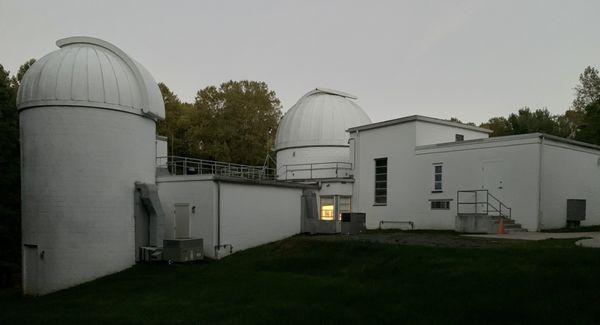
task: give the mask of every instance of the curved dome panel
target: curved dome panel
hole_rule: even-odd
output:
[[[149,72],[140,64],[114,45],[99,39],[87,37],[72,37],[56,41],[60,49],[50,53],[34,63],[23,77],[17,100],[18,109],[45,106],[83,106],[113,109],[137,114],[149,117],[153,119],[161,119],[165,117],[164,103],[158,85]]]
[[[303,96],[283,117],[278,128],[275,151],[279,151],[286,148],[314,146],[348,146],[348,137],[347,128],[371,123],[370,117],[352,100],[357,97],[339,91],[321,88],[317,88]]]

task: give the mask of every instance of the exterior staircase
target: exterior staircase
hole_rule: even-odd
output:
[[[502,218],[503,220],[505,232],[505,233],[526,232],[527,232],[527,229],[523,228],[522,228],[521,224],[516,223],[513,219],[510,219],[503,216],[492,216],[491,218],[493,222],[491,231],[496,230],[495,233],[498,233],[498,231],[500,227],[500,222]]]
[[[504,224],[504,233],[524,232],[528,230],[525,229],[512,218],[512,209],[499,200],[486,189],[479,190],[462,190],[457,192],[457,202],[456,231],[470,233],[499,233],[501,224]]]

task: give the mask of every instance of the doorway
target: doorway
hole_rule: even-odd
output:
[[[490,194],[502,201],[504,200],[504,193],[506,192],[505,175],[505,161],[499,160],[494,161],[485,161],[482,163],[483,179],[483,183],[482,188],[489,190]]]
[[[175,238],[190,238],[190,211],[188,203],[181,203],[175,204],[174,215]]]

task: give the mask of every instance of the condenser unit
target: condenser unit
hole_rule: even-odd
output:
[[[164,260],[171,262],[187,262],[192,261],[199,260],[203,259],[203,239],[165,239],[163,242],[163,251],[162,255]]]

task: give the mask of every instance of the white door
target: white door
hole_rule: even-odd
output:
[[[174,222],[175,228],[175,238],[190,238],[190,217],[189,204],[175,204]]]
[[[507,204],[505,197],[505,193],[508,193],[507,190],[505,181],[506,169],[505,161],[497,160],[499,161],[487,161],[483,162],[482,168],[483,174],[483,182],[482,189],[487,189],[489,193],[500,201],[504,204]],[[491,197],[489,203],[497,209],[499,209],[499,203]]]
[[[39,262],[38,245],[24,245],[23,256],[23,290],[24,294],[29,295],[38,295],[38,260]]]

